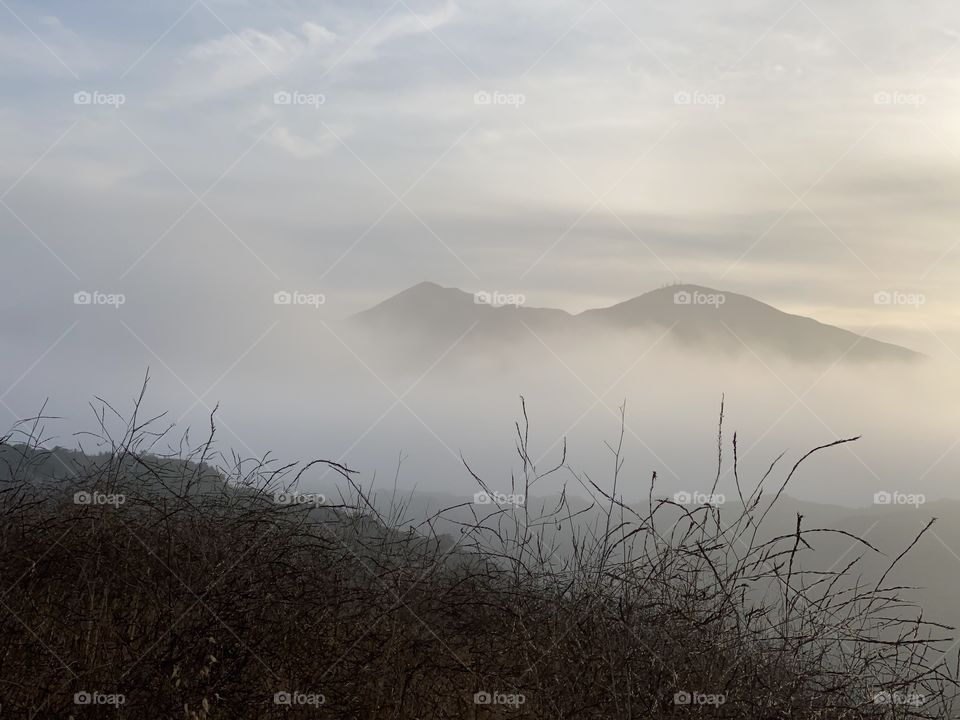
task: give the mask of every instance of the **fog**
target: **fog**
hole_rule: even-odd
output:
[[[141,417],[163,414],[154,429],[167,428],[173,445],[189,427],[193,445],[204,439],[216,406],[216,450],[251,457],[269,452],[282,461],[323,458],[341,461],[357,471],[361,481],[391,484],[397,474],[399,486],[468,496],[477,489],[460,456],[493,488],[508,492],[511,472],[519,469],[514,422],[522,420],[521,397],[525,399],[530,426],[531,453],[541,469],[560,462],[565,438],[568,465],[606,487],[614,462],[610,448],[620,436],[620,407],[624,407],[622,493],[629,501],[646,497],[652,472],[657,472],[657,495],[709,491],[716,476],[718,425],[722,400],[725,461],[718,492],[737,497],[731,469],[732,437],[737,433],[740,479],[751,489],[778,455],[786,454],[769,482],[773,487],[807,450],[839,439],[861,436],[857,442],[819,454],[806,463],[787,491],[797,499],[856,507],[871,505],[875,491],[923,494],[929,499],[960,497],[955,481],[960,466],[957,364],[935,357],[913,362],[799,362],[744,344],[736,354],[678,342],[663,329],[589,335],[534,331],[502,341],[470,331],[434,348],[403,331],[388,335],[366,332],[348,319],[335,320],[306,308],[274,308],[278,320],[242,353],[220,346],[216,331],[194,341],[161,342],[134,332],[121,308],[90,313],[31,369],[29,383],[16,384],[3,399],[10,421],[35,414],[46,401],[48,444],[94,446],[73,433],[98,429],[93,408],[103,399],[126,417],[149,368],[149,385]],[[6,376],[14,379],[27,358],[12,348],[4,358]],[[331,479],[319,473],[304,478],[303,489],[326,486]],[[537,491],[548,494],[573,476],[565,474]],[[211,362],[223,352],[224,364]]]
[[[449,712],[487,671],[476,648],[489,644],[494,666],[513,664],[538,645],[513,631],[560,626],[558,673],[534,661],[509,687],[537,679],[551,717],[603,710],[574,682],[576,711],[562,710],[550,683],[592,666],[567,660],[607,646],[569,633],[606,598],[620,617],[595,626],[630,652],[626,664],[607,654],[597,667],[623,669],[627,711],[639,705],[634,658],[651,660],[654,694],[680,678],[645,628],[673,654],[676,615],[697,624],[682,654],[735,678],[748,660],[758,681],[785,697],[781,676],[728,649],[726,620],[741,626],[742,575],[720,581],[719,646],[703,642],[714,630],[672,585],[700,556],[671,536],[695,526],[727,563],[759,562],[788,621],[795,569],[825,571],[853,568],[846,581],[912,586],[925,615],[960,626],[960,444],[959,125],[960,5],[946,0],[798,3],[454,0],[120,3],[0,1],[0,346],[0,448],[34,437],[47,446],[112,451],[136,418],[141,451],[205,459],[240,486],[248,459],[307,466],[295,490],[325,495],[313,507],[275,492],[289,474],[261,475],[262,496],[211,482],[230,513],[210,515],[186,493],[183,516],[151,498],[147,514],[75,501],[61,510],[6,492],[10,619],[23,676],[4,681],[36,714],[61,692],[58,663],[76,679],[128,683],[176,668],[176,707],[247,704],[263,670],[292,681],[337,657],[314,678],[335,699],[372,700],[384,717],[392,697],[425,715],[433,677],[464,678]],[[424,619],[408,635],[401,604],[448,595],[417,559],[394,565],[394,537],[447,550],[436,566],[470,548],[471,524],[478,534],[524,547],[532,526],[548,551],[529,577],[551,590],[547,623],[508,596],[509,623],[489,623],[495,604],[477,602],[477,627],[498,630],[491,644],[442,604],[435,638],[469,659],[468,673],[405,659],[403,636],[421,653]],[[292,545],[273,544],[259,520],[301,513],[334,527],[334,563],[315,575],[313,526]],[[607,596],[613,489],[639,532],[620,527],[624,588]],[[551,577],[603,523],[603,544],[566,589]],[[207,611],[231,634],[201,670],[189,670],[190,641],[214,642]],[[785,623],[780,668],[819,647]],[[111,490],[112,467],[95,469],[80,492]],[[858,624],[831,620],[819,637],[828,647]],[[607,703],[619,697],[596,672],[588,689]],[[363,582],[378,576],[368,601],[356,603],[353,569]],[[650,540],[670,562],[633,563]],[[234,498],[259,510],[231,528]],[[571,587],[578,599],[576,623],[560,623]],[[871,645],[856,662],[893,671]],[[482,502],[477,487],[523,500]],[[380,545],[367,579],[367,531]],[[61,632],[63,616],[95,643]],[[75,536],[60,535],[61,521],[80,518]],[[764,544],[743,555],[741,533]],[[641,609],[643,634],[632,624],[631,606]],[[523,479],[557,467],[529,488]],[[760,692],[750,706],[774,708]],[[326,502],[343,492],[357,504]]]

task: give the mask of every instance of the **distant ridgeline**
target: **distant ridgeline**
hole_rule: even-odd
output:
[[[530,306],[523,294],[496,291],[466,292],[424,281],[352,317],[353,327],[373,332],[378,337],[409,341],[414,348],[435,347],[447,351],[452,340],[469,333],[456,352],[495,351],[542,334],[563,333],[570,337],[603,339],[605,335],[622,335],[624,331],[643,330],[668,333],[672,340],[686,349],[732,355],[747,353],[773,353],[799,362],[902,362],[922,359],[922,355],[910,349],[874,339],[800,315],[791,314],[747,296],[691,284],[670,285],[605,308],[590,309],[576,314],[557,309]]]
[[[217,470],[204,463],[199,464],[189,460],[146,454],[104,452],[95,454],[58,447],[49,449],[32,444],[0,443],[0,483],[17,482],[45,490],[92,489],[90,484],[109,486],[134,482],[145,491],[167,493],[188,489],[192,492],[229,490],[227,482]]]

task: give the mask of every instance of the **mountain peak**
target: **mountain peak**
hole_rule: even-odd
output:
[[[754,303],[768,307],[773,307],[749,296],[693,283],[675,283],[651,290],[623,302],[630,302],[647,298],[655,298],[668,301],[674,304],[726,305],[730,301]]]
[[[424,280],[354,317],[362,324],[381,331],[394,331],[428,344],[433,339],[446,344],[469,331],[488,348],[506,347],[535,333],[557,331],[568,333],[567,338],[582,338],[592,332],[620,333],[633,330],[667,331],[683,349],[729,354],[774,352],[797,361],[906,361],[923,357],[910,349],[876,340],[799,315],[790,314],[748,296],[691,283],[664,286],[606,308],[590,309],[574,316],[562,310],[526,306],[525,300],[490,302],[502,293],[471,293]]]
[[[422,281],[393,296],[398,297],[406,295],[426,295],[433,294],[437,295],[454,293],[463,294],[468,294],[457,288],[452,288],[443,286],[431,281]]]

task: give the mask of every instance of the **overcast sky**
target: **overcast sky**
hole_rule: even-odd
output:
[[[0,4],[0,234],[0,336],[11,381],[39,367],[80,379],[96,371],[103,354],[139,351],[156,369],[161,360],[193,383],[187,362],[209,363],[196,386],[206,387],[272,328],[278,289],[325,294],[321,314],[296,316],[304,334],[425,279],[466,289],[523,293],[531,304],[578,310],[616,302],[678,279],[749,294],[779,307],[954,359],[958,352],[960,182],[960,6],[951,2],[786,0],[782,2],[406,0],[324,2],[218,0],[88,3],[5,0]],[[112,316],[72,304],[77,291],[124,294],[125,305]],[[920,293],[922,304],[877,305],[875,292]],[[32,374],[18,385],[43,394],[42,375]],[[171,359],[184,342],[199,349],[192,358]],[[130,360],[130,380],[144,368]]]

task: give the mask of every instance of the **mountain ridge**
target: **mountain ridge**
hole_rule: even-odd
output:
[[[420,341],[434,337],[450,340],[470,330],[486,341],[508,342],[543,331],[568,331],[576,333],[599,330],[614,333],[637,329],[664,329],[685,348],[710,349],[728,354],[776,352],[797,360],[915,361],[925,357],[912,349],[875,339],[802,315],[789,313],[749,296],[690,283],[664,286],[614,304],[573,313],[554,308],[529,306],[523,296],[489,291],[472,293],[425,280],[351,317],[352,322],[372,330],[416,335]]]

